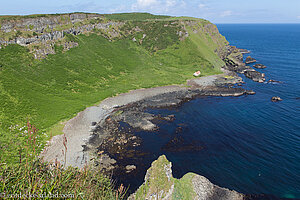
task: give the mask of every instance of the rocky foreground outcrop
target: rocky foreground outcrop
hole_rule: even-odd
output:
[[[162,199],[166,200],[177,199],[181,199],[214,200],[240,200],[244,199],[244,195],[235,191],[220,187],[213,184],[205,177],[193,173],[189,173],[185,175],[180,179],[174,178],[172,174],[172,163],[167,160],[166,156],[162,155],[157,160],[153,162],[151,166],[147,171],[143,185],[140,186],[137,191],[128,198],[128,200],[148,199],[149,200],[153,199],[158,200]]]

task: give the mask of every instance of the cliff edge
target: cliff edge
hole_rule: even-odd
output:
[[[139,189],[127,199],[131,200],[146,199],[150,200],[153,199],[160,200],[183,199],[211,200],[240,200],[244,199],[244,195],[239,193],[235,191],[220,187],[213,184],[206,178],[202,176],[192,173],[185,174],[181,179],[177,179],[172,176],[172,164],[167,160],[166,156],[162,155],[157,160],[153,162],[151,166],[147,171],[143,185],[139,187]]]

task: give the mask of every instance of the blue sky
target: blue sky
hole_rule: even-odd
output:
[[[0,15],[9,15],[16,14],[20,15],[27,14],[50,13],[56,13],[75,12],[79,11],[86,12],[106,13],[127,12],[148,12],[156,14],[165,14],[175,16],[188,16],[204,18],[216,23],[300,23],[300,0],[126,0],[128,1],[122,0],[0,0]]]

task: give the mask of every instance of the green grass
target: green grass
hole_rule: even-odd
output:
[[[144,22],[130,22],[127,30],[138,25],[147,35],[141,43],[131,41],[133,35],[138,39],[142,39],[142,33],[137,32],[130,36],[111,42],[103,37],[95,34],[75,36],[67,35],[66,40],[78,42],[79,46],[63,53],[57,48],[57,54],[49,56],[41,61],[33,59],[33,55],[24,47],[17,45],[10,45],[0,50],[0,103],[0,145],[3,150],[2,159],[8,162],[15,162],[18,158],[16,147],[24,145],[24,138],[18,129],[12,130],[8,128],[17,124],[22,127],[28,119],[44,133],[38,138],[41,148],[50,135],[60,134],[63,128],[60,122],[73,117],[79,112],[92,105],[108,97],[135,89],[185,83],[186,79],[191,79],[195,71],[200,70],[204,76],[221,73],[220,68],[224,62],[213,52],[218,45],[214,38],[203,31],[196,34],[188,29],[190,36],[183,41],[179,41],[177,31],[182,29],[176,23],[172,25],[172,21]],[[143,14],[137,14],[138,18],[142,16],[150,16]]]
[[[109,30],[105,33],[92,34],[75,36],[67,35],[62,41],[58,41],[55,46],[56,54],[41,60],[35,60],[27,48],[17,45],[10,45],[0,49],[0,177],[1,181],[0,193],[24,193],[33,192],[38,193],[72,192],[77,195],[86,194],[85,199],[117,199],[122,199],[123,192],[117,191],[109,178],[104,176],[101,172],[93,172],[89,170],[82,171],[74,168],[62,169],[58,167],[52,168],[36,159],[45,144],[51,137],[62,133],[65,122],[87,107],[97,104],[104,99],[130,90],[176,84],[184,84],[187,79],[193,78],[193,72],[201,70],[203,76],[221,73],[220,67],[224,64],[214,51],[220,49],[228,43],[225,38],[219,35],[214,26],[205,20],[185,17],[175,18],[167,16],[159,16],[146,13],[125,13],[121,14],[103,15],[107,18],[102,20],[116,20],[127,21],[124,27],[114,27],[121,31],[120,36],[111,41],[102,36],[109,36]],[[181,199],[192,198],[193,194],[187,186],[191,178],[189,174],[179,180],[173,179],[176,191],[174,198]],[[35,137],[34,143],[28,143],[32,137],[28,136],[26,124],[27,120],[40,129]],[[192,21],[193,26],[185,26],[190,36],[183,40],[177,35],[178,31],[184,31],[181,21]],[[76,42],[80,45],[65,52],[60,44],[63,40]],[[151,187],[157,188],[166,181],[166,177],[161,177]],[[19,20],[24,16],[1,16],[0,21],[10,19]],[[70,25],[62,25],[56,29],[68,29]],[[143,192],[148,192],[150,185],[145,184]],[[18,32],[24,36],[34,32]],[[99,22],[86,20],[82,24]],[[131,31],[138,26],[142,31]],[[33,15],[25,17],[40,17],[45,15]],[[16,37],[10,33],[4,37]],[[133,36],[138,40],[136,42],[132,41]],[[61,18],[62,22],[67,19]],[[195,29],[199,33],[194,33]]]
[[[174,188],[174,190],[173,194],[172,199],[176,200],[187,199],[194,199],[196,195],[193,189],[192,180],[195,175],[196,174],[191,173],[187,173],[180,179],[174,179],[174,184],[175,182]]]

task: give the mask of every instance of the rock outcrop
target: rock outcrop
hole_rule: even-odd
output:
[[[279,96],[275,96],[271,98],[272,103],[273,102],[282,101],[282,100]]]
[[[248,56],[245,61],[246,64],[255,63],[256,61],[256,59],[255,59],[250,56]]]
[[[267,67],[266,66],[262,64],[256,64],[252,66],[259,69],[263,69]]]
[[[246,70],[245,72],[244,70],[244,75],[248,78],[252,79],[253,81],[263,83],[265,81],[265,77],[264,73],[261,73],[257,71],[253,70]]]
[[[250,51],[246,49],[237,49],[241,52],[239,53],[246,54],[250,53]]]
[[[50,54],[55,54],[54,45],[59,41],[61,41],[65,38],[66,34],[76,35],[89,33],[96,29],[105,32],[110,32],[104,36],[112,38],[120,36],[120,34],[112,27],[121,27],[124,23],[105,20],[103,16],[99,14],[90,14],[76,13],[74,14],[53,15],[37,16],[30,16],[20,17],[18,16],[6,19],[5,18],[0,21],[1,32],[3,33],[4,37],[0,38],[0,48],[12,44],[18,44],[22,46],[28,46],[36,59],[41,59]],[[68,50],[79,45],[73,41],[63,41],[62,43],[64,50]]]
[[[224,67],[225,69],[230,71],[239,73],[243,74],[248,78],[253,80],[254,81],[259,82],[261,83],[265,81],[265,74],[257,71],[251,67],[246,65],[247,64],[243,63],[243,54],[239,51],[241,50],[233,46],[229,46],[231,47],[228,47],[228,54],[224,61],[226,65]],[[256,62],[257,61],[249,56],[246,60],[246,63]],[[261,65],[262,69],[264,65],[258,64],[255,66],[260,67]]]
[[[144,182],[134,194],[130,195],[129,200],[147,199],[149,200],[153,199],[157,200],[186,199],[209,200],[244,200],[244,195],[235,191],[220,187],[213,184],[206,178],[202,176],[193,173],[189,173],[185,175],[180,179],[174,178],[172,174],[172,164],[167,160],[166,156],[163,155],[153,162],[151,166],[147,171]]]

